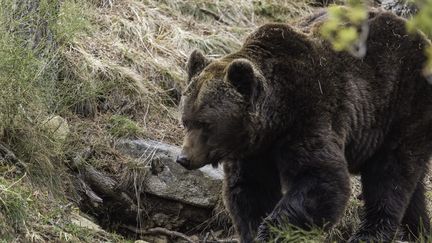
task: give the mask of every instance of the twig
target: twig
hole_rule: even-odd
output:
[[[78,153],[72,158],[71,158],[69,166],[70,166],[72,170],[78,170],[82,167],[86,160],[87,160],[93,156],[94,150],[91,148],[87,148],[82,151],[83,152]]]
[[[219,239],[214,235],[214,231],[212,230],[211,229],[210,234],[214,240],[215,241],[208,241],[208,243],[238,243],[238,241],[233,239]]]
[[[209,232],[207,232],[202,242],[205,243],[238,243],[238,240],[234,239],[219,239],[215,236],[213,231],[212,230]],[[210,236],[214,239],[213,240],[209,240]]]
[[[222,19],[222,17],[211,11],[207,9],[200,8],[199,10],[205,14],[206,14],[212,17],[217,21],[223,24],[228,25],[228,23]]]
[[[203,240],[203,243],[208,243],[208,239],[210,234],[211,233],[207,232]]]
[[[84,192],[88,197],[93,204],[94,205],[99,205],[103,203],[103,199],[94,192],[91,188],[81,177],[82,176],[77,176],[77,179],[81,186]]]
[[[134,227],[126,225],[121,226],[123,227],[138,234],[145,235],[164,235],[176,238],[180,238],[188,242],[193,243],[198,243],[187,236],[179,232],[169,230],[165,228],[159,227],[153,228],[146,230],[138,229]]]
[[[28,168],[27,167],[27,165],[19,159],[16,156],[13,152],[9,150],[6,146],[1,143],[0,144],[0,156],[1,156],[6,160],[11,162],[19,166],[24,169]]]
[[[208,240],[208,238],[205,242],[204,240],[203,243],[238,243],[239,241],[235,239],[220,239]]]
[[[217,239],[214,241],[208,241],[208,243],[237,243],[240,241],[233,239]]]
[[[7,189],[1,190],[3,191],[7,191],[22,180],[25,176],[26,178],[27,173],[25,173],[22,177],[15,181],[6,188]]]

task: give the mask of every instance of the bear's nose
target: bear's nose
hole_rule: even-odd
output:
[[[190,164],[190,162],[186,156],[182,154],[181,154],[177,156],[176,162],[181,165],[185,167],[188,167]]]

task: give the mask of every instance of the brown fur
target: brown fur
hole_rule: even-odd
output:
[[[429,233],[429,224],[424,202],[424,190],[422,182],[432,151],[432,87],[422,75],[422,68],[425,61],[424,50],[429,43],[421,34],[408,35],[405,29],[405,21],[390,13],[373,11],[369,20],[370,33],[367,43],[368,52],[363,59],[356,59],[348,54],[335,52],[315,32],[326,14],[320,13],[305,20],[297,29],[285,24],[268,24],[261,27],[249,36],[240,50],[219,60],[209,61],[198,52],[194,52],[189,61],[188,87],[182,96],[182,118],[187,134],[179,162],[188,168],[197,168],[206,164],[223,162],[226,174],[225,193],[226,203],[242,242],[251,242],[257,234],[257,240],[266,240],[270,237],[269,224],[282,225],[287,223],[306,229],[312,226],[328,227],[336,223],[343,213],[350,192],[349,173],[361,174],[365,201],[365,216],[356,234],[351,238],[351,242],[381,240],[390,242],[401,224],[416,237],[421,227]]]

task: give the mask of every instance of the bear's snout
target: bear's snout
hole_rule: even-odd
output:
[[[179,164],[188,169],[189,168],[191,163],[190,164],[190,160],[183,154],[181,154],[177,156],[176,161]]]

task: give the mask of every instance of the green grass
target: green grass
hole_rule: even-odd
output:
[[[22,232],[24,230],[25,224],[29,216],[29,205],[31,202],[31,194],[29,190],[17,189],[14,186],[24,177],[22,177],[15,182],[9,183],[4,179],[0,178],[0,234],[1,238],[7,241],[14,239],[14,233]]]
[[[274,227],[271,228],[271,234],[272,236],[270,242],[293,243],[302,243],[306,242],[311,243],[320,243],[324,242],[326,238],[324,232],[320,229],[315,228],[311,230],[306,231],[294,226],[288,225],[280,228]]]
[[[109,241],[125,241],[117,235],[97,232],[77,226],[70,221],[70,215],[78,210],[66,200],[66,191],[74,191],[70,187],[70,172],[66,166],[66,157],[90,147],[95,155],[87,162],[96,168],[115,175],[120,161],[124,160],[112,147],[113,140],[123,137],[143,137],[180,144],[182,133],[178,125],[177,102],[178,95],[184,84],[184,66],[189,53],[194,49],[200,49],[210,56],[216,58],[238,49],[246,35],[264,21],[286,21],[311,11],[304,1],[287,2],[283,1],[222,1],[214,2],[205,0],[183,1],[178,0],[162,1],[150,0],[138,1],[114,1],[108,8],[100,1],[71,0],[61,1],[40,0],[39,11],[29,11],[25,5],[14,5],[16,1],[0,0],[0,137],[0,142],[10,149],[26,166],[21,168],[9,161],[0,161],[0,238],[8,241],[65,241],[80,242]],[[65,121],[65,127],[58,126],[56,121]],[[65,119],[56,119],[51,123],[53,116]]]
[[[328,231],[325,231],[319,228],[313,228],[312,230],[306,231],[293,226],[287,226],[279,228],[275,227],[271,227],[272,239],[268,242],[272,242],[279,240],[278,242],[294,243],[299,242],[318,243],[325,242],[332,243],[347,242],[350,236],[354,234],[360,223],[360,212],[363,207],[363,202],[353,197],[349,201],[344,214],[338,224]],[[432,243],[432,234],[426,240],[424,236],[420,236],[415,242],[424,243]],[[428,192],[426,196],[430,196]]]
[[[122,237],[115,234],[111,234],[104,231],[97,231],[80,226],[74,223],[70,220],[69,215],[80,213],[73,205],[64,200],[55,199],[43,190],[34,188],[28,185],[28,178],[24,175],[15,180],[0,178],[0,242],[50,242],[54,241],[67,242],[129,242]]]
[[[82,11],[78,11],[78,2],[65,1],[68,11],[59,11],[59,1],[40,0],[37,11],[23,4],[8,0],[0,0],[0,87],[0,143],[14,153],[23,164],[16,164],[15,160],[0,159],[0,239],[7,242],[50,241],[67,236],[71,239],[80,239],[81,233],[67,228],[69,211],[63,207],[67,204],[65,191],[68,187],[69,179],[64,161],[65,153],[65,140],[68,135],[68,129],[63,127],[68,122],[56,115],[60,113],[65,114],[66,107],[61,104],[59,93],[65,89],[58,87],[60,51],[73,39],[76,33],[81,33],[87,22],[82,21]],[[57,121],[64,121],[62,125]],[[88,238],[92,237],[90,232]]]
[[[55,22],[52,24],[52,28],[55,34],[56,41],[62,44],[71,44],[75,39],[78,36],[91,33],[93,27],[90,21],[92,12],[92,5],[88,1],[80,0],[69,0],[64,2],[60,5],[58,16]]]
[[[52,159],[57,157],[61,154],[61,149],[58,143],[52,138],[52,134],[45,128],[44,123],[50,115],[48,98],[51,94],[52,90],[47,89],[40,84],[47,75],[45,75],[45,61],[38,59],[36,52],[29,48],[25,42],[13,33],[8,32],[0,25],[0,85],[2,88],[0,91],[0,130],[2,135],[0,141],[16,153],[18,158],[25,161],[29,164],[29,169],[28,174],[35,179],[41,178],[40,182],[53,183],[54,166]]]
[[[110,124],[109,129],[110,134],[114,136],[115,137],[129,137],[138,136],[142,134],[142,130],[137,123],[133,121],[127,117],[120,115],[112,115],[109,121]]]
[[[18,1],[0,0],[0,111],[0,142],[8,147],[25,165],[24,169],[9,161],[0,160],[0,238],[6,241],[65,241],[80,242],[109,241],[119,242],[126,241],[118,235],[98,232],[77,226],[70,221],[70,214],[80,212],[65,199],[69,183],[69,172],[65,165],[65,157],[88,148],[94,149],[94,155],[87,163],[116,176],[117,169],[126,159],[120,156],[112,147],[113,140],[124,137],[143,137],[180,144],[182,133],[178,125],[177,97],[185,81],[184,63],[192,50],[198,48],[212,58],[217,58],[238,49],[246,36],[262,23],[271,21],[288,22],[296,17],[311,13],[311,8],[302,0],[289,1],[247,0],[243,1],[173,0],[115,1],[108,7],[98,0],[75,0],[59,1],[41,0],[39,11],[30,11],[23,5],[13,5]],[[274,235],[283,242],[314,242],[346,240],[359,223],[358,210],[362,203],[357,200],[351,200],[345,216],[337,227],[327,234],[317,229],[307,232],[291,227],[274,229]],[[60,116],[65,119],[68,128],[58,130],[56,123],[49,122],[51,118]]]

